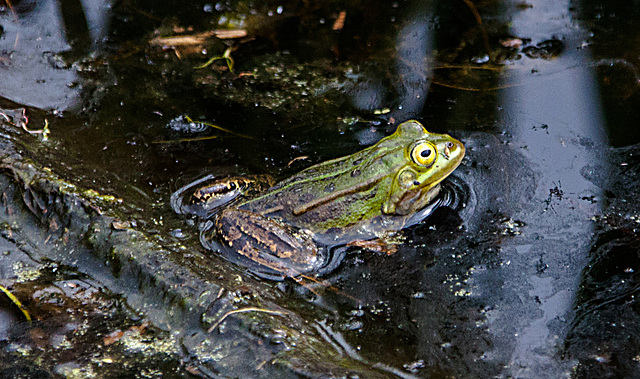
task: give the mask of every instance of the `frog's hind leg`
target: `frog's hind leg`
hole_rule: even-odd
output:
[[[261,191],[272,185],[273,181],[271,178],[265,175],[260,176],[218,177],[212,175],[208,175],[184,186],[179,189],[172,194],[170,202],[173,209],[176,213],[182,214],[193,215],[203,218],[209,218],[216,213],[222,208],[231,204],[241,196]]]
[[[207,211],[205,207],[205,203],[194,201],[194,191],[197,189],[202,187],[205,183],[215,179],[215,175],[208,175],[178,189],[177,191],[173,192],[170,198],[170,204],[173,210],[178,214],[193,215],[203,218],[207,218]]]

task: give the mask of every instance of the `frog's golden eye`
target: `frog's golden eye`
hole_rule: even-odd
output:
[[[436,161],[437,153],[436,146],[433,144],[427,141],[420,143],[414,147],[411,153],[412,160],[417,164],[426,167],[430,167]]]

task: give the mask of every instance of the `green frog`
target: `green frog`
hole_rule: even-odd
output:
[[[274,279],[294,278],[306,273],[317,272],[328,263],[328,246],[333,246],[375,240],[388,240],[401,229],[420,222],[431,213],[436,206],[441,181],[453,172],[460,163],[465,153],[464,144],[448,135],[429,133],[419,122],[412,120],[400,124],[394,134],[382,139],[376,144],[354,154],[314,165],[285,180],[275,184],[264,177],[218,178],[209,176],[183,187],[172,195],[172,205],[178,213],[197,215],[205,220],[201,232],[201,242],[212,249],[217,239],[233,251],[232,257],[261,275]]]

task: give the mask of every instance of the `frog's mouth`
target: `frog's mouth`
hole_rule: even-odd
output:
[[[433,202],[440,192],[441,187],[439,183],[427,189],[418,187],[409,191],[405,192],[401,199],[395,204],[395,214],[404,216],[415,212],[423,208],[432,202]]]

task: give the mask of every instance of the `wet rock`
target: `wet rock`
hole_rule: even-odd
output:
[[[189,248],[180,242],[155,238],[136,223],[128,222],[129,206],[114,197],[70,183],[49,170],[44,170],[37,161],[21,156],[12,141],[4,137],[0,141],[0,184],[4,206],[0,218],[3,228],[2,249],[8,252],[0,257],[3,282],[24,303],[34,322],[14,321],[22,316],[15,312],[2,319],[9,326],[0,345],[0,371],[18,367],[26,373],[41,373],[42,377],[97,372],[107,368],[112,375],[138,375],[154,367],[161,372],[183,376],[188,370],[205,376],[228,375],[251,377],[277,374],[282,377],[292,376],[296,373],[314,377],[359,375],[369,377],[384,376],[370,363],[345,356],[338,352],[296,313],[288,312],[286,318],[267,312],[229,312],[234,310],[253,309],[276,310],[281,308],[276,299],[280,297],[269,285],[250,278],[243,279],[202,255],[194,240]],[[225,314],[229,314],[222,325],[212,328]],[[0,303],[3,312],[11,308],[10,304]]]

